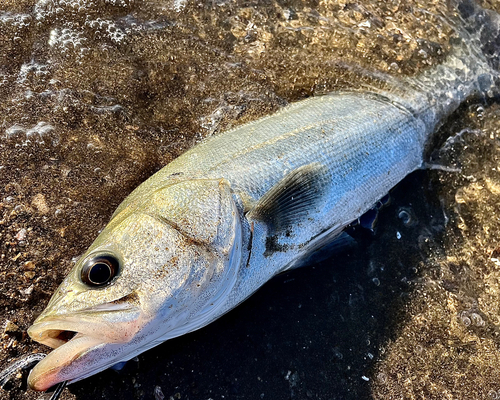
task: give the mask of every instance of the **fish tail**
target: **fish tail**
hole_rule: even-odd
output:
[[[496,11],[485,9],[480,6],[473,0],[453,0],[456,9],[462,22],[463,30],[467,32],[474,44],[478,47],[490,66],[496,71],[500,71],[500,16]]]
[[[478,95],[482,97],[494,97],[500,95],[500,15],[493,11],[484,9],[471,0],[450,0],[452,7],[456,12],[455,18],[447,21],[457,32],[450,40],[450,51],[445,60],[441,63],[430,68],[417,76],[404,79],[404,83],[415,90],[415,94],[406,107],[421,115],[422,120],[428,127],[427,131],[431,132],[466,99],[473,95]]]

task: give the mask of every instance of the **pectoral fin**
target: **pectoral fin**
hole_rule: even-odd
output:
[[[326,166],[319,163],[312,163],[298,168],[290,172],[279,182],[267,192],[247,214],[248,220],[256,220],[264,222],[269,227],[272,234],[277,234],[285,232],[289,227],[304,221],[311,212],[317,208],[325,192],[325,188],[328,184],[330,180]]]

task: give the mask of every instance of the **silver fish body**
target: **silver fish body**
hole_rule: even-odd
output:
[[[189,150],[143,183],[119,206],[109,223],[60,286],[46,309],[29,330],[31,338],[56,349],[33,369],[29,379],[31,387],[42,391],[60,381],[77,381],[130,358],[166,340],[203,327],[239,304],[275,275],[298,265],[304,257],[339,234],[344,227],[364,213],[409,173],[422,166],[424,148],[430,135],[441,121],[459,105],[462,100],[478,89],[478,79],[492,73],[485,62],[466,48],[451,56],[444,65],[386,92],[339,92],[300,101],[272,115],[213,137]],[[100,272],[89,278],[85,271],[96,266],[114,271],[108,283],[93,285]],[[442,83],[439,79],[444,70],[451,78]],[[69,341],[67,332],[77,332]]]
[[[242,226],[244,239],[241,265],[235,288],[230,294],[221,313],[231,309],[276,274],[290,268],[305,255],[322,243],[325,236],[333,237],[344,227],[369,209],[398,182],[409,173],[422,165],[422,153],[429,132],[423,116],[416,116],[400,104],[382,95],[373,93],[334,93],[295,103],[274,115],[214,137],[195,147],[165,167],[131,194],[130,200],[139,203],[148,201],[149,193],[169,184],[172,177],[180,181],[193,179],[224,180],[231,190]],[[298,174],[299,181],[290,184],[309,185],[312,198],[308,198],[309,192],[299,192],[293,200],[294,188],[288,186],[290,202],[282,205],[276,218],[286,219],[287,227],[271,228],[265,216],[260,216],[259,207],[275,200],[266,198],[284,189],[282,201],[286,201],[288,181]],[[284,251],[273,251],[268,243],[271,236],[275,247]]]

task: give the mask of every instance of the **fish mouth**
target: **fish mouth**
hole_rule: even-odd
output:
[[[133,307],[128,309],[127,317],[122,320],[117,320],[116,313],[110,312],[78,313],[71,315],[55,317],[41,315],[28,330],[28,333],[33,340],[53,348],[51,352],[32,369],[27,382],[31,388],[38,391],[44,391],[62,381],[74,382],[111,366],[118,361],[102,357],[102,353],[107,351],[111,348],[117,348],[130,341],[141,327],[139,321],[139,311]]]
[[[67,330],[50,329],[45,331],[44,331],[42,335],[38,341],[39,342],[55,349],[67,343],[73,339],[79,333],[75,331]]]
[[[85,354],[100,346],[104,345],[104,342],[94,337],[70,331],[60,331],[54,330],[48,333],[52,336],[50,339],[54,344],[57,340],[58,346],[33,368],[28,378],[28,383],[31,388],[38,391],[44,391],[60,382],[70,379],[65,373],[65,369],[76,360]]]

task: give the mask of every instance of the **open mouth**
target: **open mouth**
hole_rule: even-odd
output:
[[[55,348],[44,359],[37,364],[31,372],[28,381],[29,384],[33,389],[43,391],[62,381],[75,379],[78,374],[66,368],[87,353],[92,350],[103,344],[103,340],[74,331],[50,329],[39,334],[40,338],[38,341],[49,346]]]
[[[125,315],[116,313],[116,308],[125,309],[123,305],[113,307],[108,304],[93,308],[94,312],[82,313],[60,317],[46,316],[39,317],[32,326],[28,329],[28,333],[32,339],[54,349],[34,367],[30,374],[28,381],[30,387],[36,390],[43,391],[62,381],[74,382],[91,375],[114,364],[116,355],[108,352],[121,346],[125,343],[129,342],[140,326],[138,322],[139,310],[133,307],[127,306],[126,309],[129,313]]]
[[[78,335],[78,332],[66,330],[45,330],[46,339],[45,337],[42,343],[48,346],[53,348],[57,348],[71,341],[74,337]]]
[[[47,315],[42,314],[28,330],[28,333],[33,340],[55,349],[83,335],[101,339],[101,341],[110,342],[125,342],[130,339],[130,335],[134,333],[134,322],[139,317],[140,311],[138,307],[128,302],[130,295],[113,302],[102,304],[84,309],[72,314],[59,316]]]

